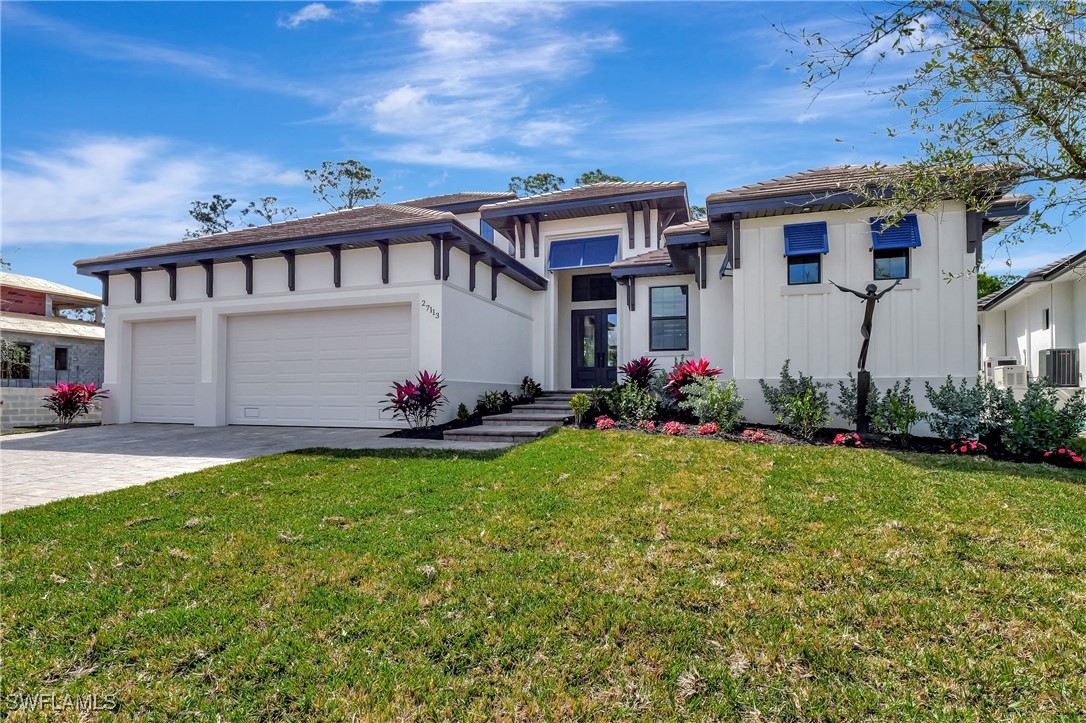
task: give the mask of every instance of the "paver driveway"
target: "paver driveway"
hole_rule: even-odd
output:
[[[279,427],[200,427],[152,424],[130,424],[77,428],[68,430],[4,436],[0,441],[0,513],[45,503],[62,498],[100,493],[249,458],[303,448],[375,449],[404,448],[479,450],[504,448],[505,443],[453,442],[383,438],[389,430]]]

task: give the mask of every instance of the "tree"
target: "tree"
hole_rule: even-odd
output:
[[[977,274],[977,283],[978,299],[996,292],[1017,282],[1022,277],[1010,273],[998,275],[981,272]]]
[[[805,85],[818,93],[853,70],[877,77],[881,69],[889,75],[902,71],[889,63],[910,63],[905,79],[891,81],[879,92],[907,114],[907,130],[920,139],[916,155],[895,169],[876,164],[877,184],[859,183],[855,190],[871,199],[883,199],[886,188],[893,188],[893,198],[883,204],[893,218],[914,209],[930,209],[949,196],[964,201],[970,209],[982,211],[990,207],[999,191],[1032,181],[1041,189],[1028,221],[1003,234],[1000,243],[1013,243],[1036,231],[1055,231],[1086,212],[1086,5],[1080,0],[906,0],[882,12],[864,11],[862,30],[842,40],[821,32],[784,33],[801,44],[799,68],[806,74]],[[1045,223],[1041,214],[1058,208],[1064,211],[1061,222]],[[884,132],[892,138],[902,132],[890,126]]]
[[[558,191],[565,183],[565,179],[550,173],[539,173],[526,177],[515,176],[510,179],[508,189],[520,196],[529,196]]]
[[[192,201],[189,214],[199,225],[196,230],[186,230],[185,238],[194,238],[224,232],[236,225],[228,216],[228,212],[237,200],[233,198],[225,198],[218,194],[214,194],[211,201]]]
[[[690,210],[691,220],[700,220],[705,219],[707,215],[707,211],[705,206],[691,205]]]
[[[606,182],[623,182],[624,178],[606,173],[598,168],[583,173],[575,179],[575,185],[587,185]]]
[[[243,219],[251,215],[255,216],[268,224],[274,223],[277,217],[282,216],[284,220],[288,219],[296,215],[296,208],[289,206],[277,207],[278,198],[274,196],[269,196],[265,197],[260,197],[259,202],[250,202],[248,206],[240,212]],[[257,224],[249,223],[250,228]]]
[[[353,208],[365,201],[377,199],[382,195],[380,191],[381,178],[375,178],[371,169],[354,160],[338,162],[324,161],[319,169],[308,169],[304,171],[305,179],[313,184],[313,192],[334,211]]]

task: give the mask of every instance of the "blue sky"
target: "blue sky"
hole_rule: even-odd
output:
[[[416,3],[367,1],[350,3],[3,3],[2,12],[3,253],[17,271],[97,292],[97,282],[74,274],[73,259],[179,239],[189,225],[189,202],[219,193],[244,201],[271,194],[307,215],[322,210],[301,173],[325,160],[359,159],[382,177],[386,202],[461,190],[504,190],[511,176],[547,171],[572,179],[596,166],[630,180],[685,180],[695,204],[711,192],[823,165],[899,160],[914,148],[911,138],[887,139],[878,129],[903,120],[858,76],[811,101],[786,51],[791,44],[771,24],[846,32],[858,21],[854,3]],[[1056,237],[1036,238],[1011,251],[1014,267],[1024,271],[1084,247],[1083,221]]]

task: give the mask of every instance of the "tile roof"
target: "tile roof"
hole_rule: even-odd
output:
[[[1030,284],[1046,281],[1053,277],[1073,268],[1086,265],[1086,249],[1059,259],[1026,274],[1023,278],[1011,285],[978,299],[978,309],[982,311],[990,310],[1001,301],[1016,293]]]
[[[103,340],[105,336],[105,330],[103,325],[92,323],[72,320],[61,317],[48,317],[44,316],[5,312],[0,318],[0,331],[7,333],[19,333]]]
[[[101,303],[101,298],[96,295],[40,278],[27,276],[6,272],[0,272],[0,287],[14,288],[39,292],[97,304]]]
[[[664,236],[679,234],[692,233],[705,233],[709,231],[709,224],[707,219],[700,219],[670,226],[663,231]]]
[[[604,199],[608,197],[647,191],[663,191],[672,190],[685,192],[686,186],[684,182],[627,182],[604,182],[580,186],[493,203],[484,206],[483,210],[497,210],[571,201]]]
[[[863,165],[843,165],[808,170],[711,194],[707,198],[707,202],[730,202],[751,200],[809,193],[813,194],[847,190],[861,183],[875,184],[889,177],[900,166],[884,166],[879,168]]]
[[[445,210],[449,207],[480,206],[491,203],[515,199],[516,193],[509,191],[503,192],[462,192],[426,197],[399,202],[397,205],[411,206],[419,208],[438,210]]]
[[[400,204],[375,204],[216,234],[76,261],[76,266],[139,259],[167,254],[207,251],[213,251],[252,244],[320,238],[339,234],[406,227],[431,221],[454,220],[454,216],[450,213]]]
[[[614,262],[610,264],[610,268],[636,268],[646,266],[665,265],[671,265],[671,258],[669,252],[665,249],[656,249],[631,257]]]

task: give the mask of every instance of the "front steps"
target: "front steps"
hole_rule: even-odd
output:
[[[509,413],[483,417],[481,425],[446,431],[443,435],[445,440],[468,441],[506,442],[516,444],[527,442],[542,436],[554,428],[561,425],[573,415],[569,407],[569,401],[575,392],[545,392],[532,403],[515,405]]]

